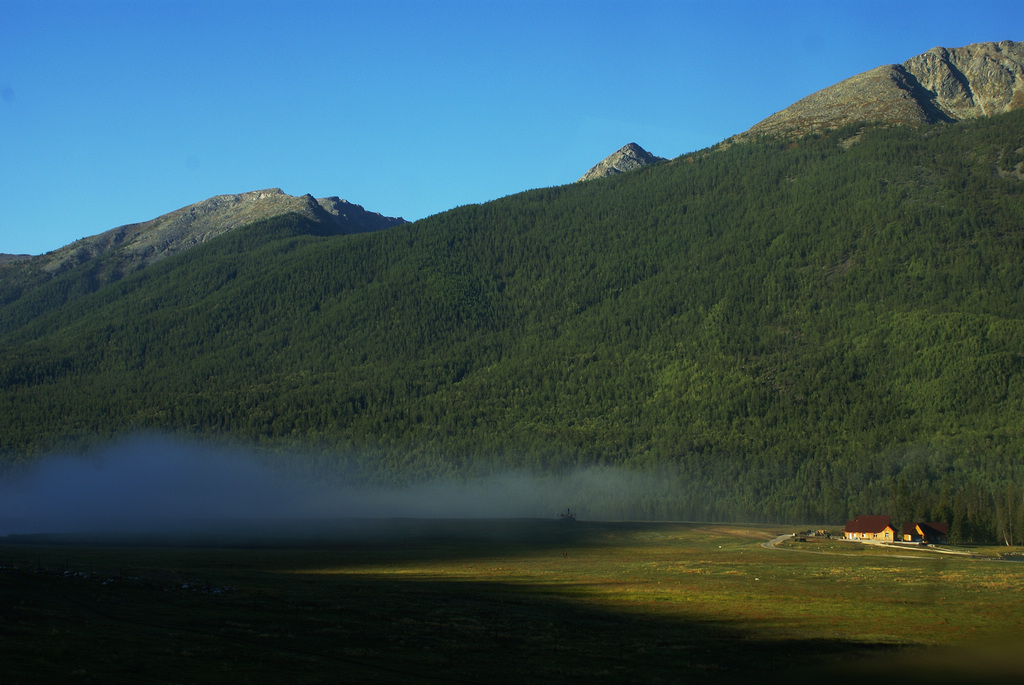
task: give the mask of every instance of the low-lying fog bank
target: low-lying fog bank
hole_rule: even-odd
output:
[[[561,476],[538,476],[521,473],[506,473],[470,481],[432,482],[397,489],[359,488],[344,484],[318,482],[277,468],[243,451],[153,437],[137,437],[111,445],[95,454],[44,458],[21,474],[0,481],[0,535],[70,533],[114,534],[152,532],[164,534],[197,534],[240,529],[274,531],[280,535],[294,534],[308,522],[390,518],[535,518],[556,520],[568,507],[583,517],[595,519],[639,518],[629,503],[655,485],[653,476],[604,468],[578,469]]]

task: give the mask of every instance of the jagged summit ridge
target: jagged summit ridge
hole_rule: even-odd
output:
[[[854,76],[808,96],[756,124],[743,135],[772,134],[803,134],[837,128],[846,124],[862,121],[884,124],[925,124],[955,121],[997,114],[1024,107],[1024,43],[1008,41],[973,44],[958,48],[935,47],[900,64],[884,65]]]
[[[122,271],[142,267],[207,241],[224,233],[257,221],[287,214],[299,214],[322,224],[332,233],[351,233],[373,231],[404,223],[404,219],[387,217],[336,197],[317,199],[311,195],[297,196],[287,195],[279,187],[248,192],[215,196],[145,222],[125,225],[75,242],[35,258],[45,272],[54,273],[63,271],[100,256],[117,251]]]
[[[666,159],[653,155],[635,143],[629,143],[614,153],[610,155],[593,167],[576,182],[581,182],[631,171]]]

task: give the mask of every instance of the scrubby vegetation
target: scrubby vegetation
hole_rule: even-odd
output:
[[[658,473],[663,486],[637,495],[638,512],[656,518],[841,522],[858,512],[890,513],[897,520],[948,520],[954,539],[1018,539],[1024,531],[1024,406],[1024,187],[1020,179],[1024,112],[961,124],[921,128],[849,129],[793,142],[764,139],[696,153],[614,178],[528,192],[372,234],[322,238],[294,217],[249,226],[104,286],[91,281],[87,265],[18,296],[24,264],[6,266],[0,322],[0,445],[11,462],[145,428],[304,450],[306,463],[377,483],[469,476],[512,468],[554,473],[582,464]]]

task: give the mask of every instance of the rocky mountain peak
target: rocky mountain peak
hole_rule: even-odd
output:
[[[636,170],[642,167],[658,162],[665,161],[665,159],[651,154],[635,143],[629,143],[594,166],[577,181],[580,182]]]
[[[319,223],[325,235],[374,231],[405,223],[404,219],[387,217],[367,211],[360,206],[335,197],[316,199],[311,195],[290,196],[277,187],[236,194],[215,196],[145,222],[125,225],[78,241],[33,259],[43,271],[51,274],[61,272],[98,257],[115,254],[119,273],[133,270],[207,241],[224,233],[254,222],[288,214],[299,214]]]
[[[765,134],[801,135],[840,127],[846,124],[863,121],[886,125],[897,124],[914,125],[954,121],[992,115],[1024,107],[1024,43],[1005,41],[996,43],[979,43],[957,48],[935,47],[900,64],[884,65],[852,77],[810,95],[755,125],[741,136]]]

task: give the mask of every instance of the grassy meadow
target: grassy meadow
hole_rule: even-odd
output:
[[[157,536],[58,537],[12,536],[0,541],[0,680],[6,684],[44,682],[391,682],[490,683],[565,682],[663,683],[745,681],[751,679],[953,682],[993,682],[1024,675],[1024,564],[998,559],[1010,549],[974,549],[971,556],[876,547],[825,539],[787,540],[770,549],[761,544],[791,530],[765,526],[524,520],[366,521]]]

